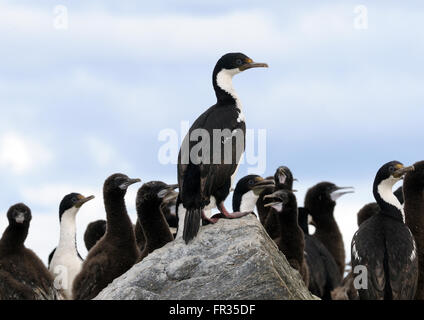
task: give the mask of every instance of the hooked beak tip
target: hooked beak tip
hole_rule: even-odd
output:
[[[267,63],[261,63],[251,62],[253,63],[248,63],[240,67],[239,68],[240,71],[244,71],[248,69],[254,68],[258,68],[262,67],[263,68],[267,68],[269,67]]]

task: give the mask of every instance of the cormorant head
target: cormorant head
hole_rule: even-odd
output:
[[[404,177],[406,173],[414,170],[414,166],[406,167],[398,161],[391,161],[382,166],[378,171],[374,180],[374,186],[382,188],[390,188],[391,192],[393,185],[399,181]]]
[[[292,190],[293,188],[293,181],[297,181],[294,179],[291,171],[288,167],[284,166],[280,166],[276,171],[274,175],[274,178],[277,189],[281,189]]]
[[[391,161],[382,166],[378,171],[375,177],[374,182],[373,190],[374,196],[377,202],[381,208],[384,207],[386,211],[395,208],[402,213],[402,207],[398,199],[394,195],[392,189],[394,185],[403,178],[405,174],[409,172],[414,170],[414,166],[406,167],[398,161]]]
[[[305,204],[308,203],[308,208],[312,205],[319,206],[326,206],[330,205],[334,206],[337,200],[342,196],[346,194],[353,193],[353,187],[340,187],[330,182],[322,182],[317,184],[308,190],[305,197]]]
[[[248,193],[250,190],[254,194],[258,196],[264,189],[275,186],[273,179],[263,179],[261,176],[257,175],[247,175],[239,180],[234,190],[234,194],[238,193],[243,195],[244,194]]]
[[[305,197],[305,208],[309,209],[312,220],[312,224],[316,224],[317,221],[330,219],[333,218],[333,211],[337,200],[342,196],[346,194],[353,193],[353,187],[339,187],[333,183],[329,182],[322,182],[317,184],[308,190]]]
[[[125,196],[126,193],[129,186],[133,184],[137,183],[141,181],[140,179],[132,179],[127,176],[123,174],[117,173],[118,174],[114,174],[107,178],[104,184],[103,190],[105,195],[120,196]]]
[[[10,225],[24,225],[28,226],[32,218],[31,211],[29,207],[22,203],[18,203],[9,208],[7,215],[9,222]]]
[[[296,208],[297,206],[296,198],[293,191],[281,189],[283,190],[278,190],[269,195],[265,195],[263,199],[269,199],[272,201],[271,202],[264,205],[265,207],[269,207],[273,208],[276,212],[281,213],[286,206],[291,202],[289,201],[295,201],[295,202],[291,204],[296,204]]]
[[[84,234],[84,242],[86,247],[88,251],[101,239],[106,232],[106,227],[107,225],[105,220],[99,220],[92,222],[88,225]]]
[[[94,196],[85,197],[82,195],[78,193],[71,193],[67,195],[66,195],[62,200],[59,207],[59,219],[61,220],[63,215],[66,211],[71,210],[75,213],[80,209],[82,205],[91,200],[94,199]]]
[[[233,197],[233,211],[238,212],[236,211],[248,212],[253,211],[255,207],[260,194],[267,188],[274,188],[275,184],[273,179],[264,179],[260,176],[256,175],[247,175],[239,180],[234,190]]]
[[[169,185],[163,182],[159,181],[152,181],[144,184],[138,191],[136,201],[136,206],[138,210],[141,205],[148,203],[154,206],[160,206],[163,208],[176,201],[178,194],[175,190],[179,185]]]
[[[213,83],[214,87],[218,100],[226,99],[229,96],[236,100],[236,96],[232,86],[232,77],[237,74],[248,69],[262,67],[268,67],[267,63],[257,63],[242,53],[227,53],[220,58],[217,63],[214,69],[213,74]]]
[[[267,63],[257,63],[243,53],[227,53],[220,58],[217,63],[215,69],[219,72],[223,70],[231,70],[232,73],[236,74],[251,68],[264,67],[268,67]]]

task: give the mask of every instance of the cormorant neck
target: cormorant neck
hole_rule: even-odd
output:
[[[380,213],[400,221],[405,222],[404,210],[402,205],[393,193],[392,189],[394,184],[399,180],[391,177],[384,180],[379,183],[374,183],[373,191],[375,199],[381,210]]]
[[[241,106],[238,97],[233,87],[232,80],[234,75],[240,72],[238,68],[232,69],[219,69],[215,68],[213,75],[213,85],[217,99],[217,104],[232,105],[236,105],[240,110]]]
[[[125,195],[108,194],[104,194],[104,199],[105,207],[107,218],[107,223],[106,234],[110,236],[117,236],[123,240],[131,237],[135,239],[132,223],[128,215],[125,203],[124,197]]]
[[[277,179],[276,183],[276,187],[275,185],[276,190],[292,190],[293,188],[293,182],[287,182],[283,184],[279,183]]]
[[[239,194],[234,194],[233,205],[233,211],[236,212],[253,212],[256,206],[257,200],[259,199],[259,195],[255,195],[254,191],[250,190],[242,195],[238,193]]]
[[[24,248],[24,243],[27,237],[28,233],[29,226],[29,222],[24,222],[23,224],[19,224],[15,223],[9,225],[4,232],[2,237],[0,241],[1,246],[0,247],[0,253],[4,253],[11,252],[18,249]]]
[[[333,230],[335,225],[337,228],[337,224],[334,218],[334,211],[336,203],[334,202],[330,202],[332,203],[328,203],[325,205],[314,205],[313,208],[304,206],[309,210],[309,211],[315,225],[316,229],[329,230]]]
[[[75,254],[77,254],[76,237],[76,225],[75,221],[76,219],[76,215],[79,209],[74,206],[63,213],[60,223],[60,237],[59,241],[58,250],[63,249],[75,251]]]
[[[146,240],[146,244],[145,246],[150,253],[152,250],[162,246],[168,242],[173,240],[173,236],[170,230],[164,215],[159,204],[149,201],[145,201],[141,203],[137,209],[137,213],[140,225],[141,225]]]
[[[297,202],[293,194],[287,204],[285,204],[282,210],[282,212],[277,213],[280,221],[280,227],[283,229],[281,230],[291,228],[294,226],[298,226],[298,213]]]

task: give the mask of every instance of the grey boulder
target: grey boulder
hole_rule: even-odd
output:
[[[117,300],[173,299],[182,300],[225,300],[229,299],[244,300],[259,300],[276,299],[293,300],[316,299],[305,286],[300,275],[295,269],[291,268],[285,257],[278,249],[257,219],[252,214],[242,218],[233,220],[221,219],[215,224],[202,227],[197,237],[187,245],[182,239],[178,239],[155,251],[120,277],[116,279],[96,297],[96,299]]]

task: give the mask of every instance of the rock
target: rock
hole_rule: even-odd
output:
[[[259,222],[252,214],[240,219],[227,220],[222,219],[216,224],[202,227],[197,237],[187,245],[180,239],[170,243],[152,253],[122,276],[116,279],[96,297],[96,299],[121,300],[169,299],[219,300],[234,299],[240,300],[281,299],[287,300],[298,299],[316,299],[305,286],[299,273],[291,267],[284,256],[278,249]]]

